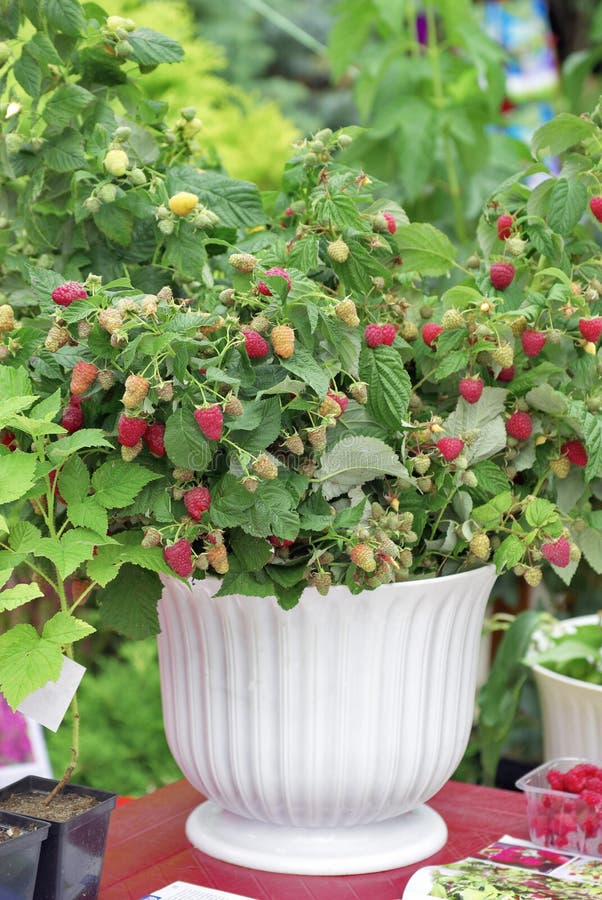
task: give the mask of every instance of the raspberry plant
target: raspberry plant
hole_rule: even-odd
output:
[[[36,598],[40,581],[57,594],[59,608],[38,633],[31,625],[18,625],[0,636],[0,687],[12,705],[58,673],[62,651],[90,632],[81,599],[94,593],[103,625],[135,639],[156,632],[160,576],[220,575],[221,592],[273,597],[288,610],[310,585],[326,595],[331,585],[346,585],[352,593],[412,578],[450,574],[489,561],[536,584],[549,563],[568,584],[581,558],[601,572],[602,435],[599,349],[589,322],[599,319],[602,270],[596,221],[587,204],[599,192],[600,124],[598,115],[583,118],[562,114],[534,136],[534,164],[496,190],[480,218],[476,253],[461,259],[449,239],[429,223],[411,223],[399,205],[378,198],[378,187],[367,174],[337,162],[337,151],[349,145],[349,135],[325,130],[298,144],[276,195],[186,166],[160,179],[153,220],[171,222],[173,240],[191,274],[188,282],[164,265],[162,287],[151,293],[129,279],[129,266],[112,260],[66,291],[72,272],[25,266],[29,317],[7,303],[1,308],[0,383],[2,402],[0,562],[7,586],[0,594],[0,608],[10,609]],[[520,337],[529,329],[547,337],[537,354],[526,352]],[[552,176],[538,160],[545,153],[566,156],[560,175]],[[492,266],[512,266],[512,282],[492,284]],[[512,216],[512,237],[498,236],[499,215]],[[74,576],[88,585],[72,599],[69,582]],[[153,232],[160,260],[165,252],[163,231]],[[150,185],[154,169],[140,160],[141,174]],[[527,180],[535,173],[549,176],[533,188]],[[217,177],[224,191],[207,190]]]

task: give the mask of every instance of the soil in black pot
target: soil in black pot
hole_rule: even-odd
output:
[[[4,810],[56,822],[65,822],[97,805],[99,801],[95,797],[88,795],[79,795],[71,793],[59,793],[50,804],[46,804],[47,793],[40,791],[31,791],[26,793],[12,794],[2,800],[2,806]]]

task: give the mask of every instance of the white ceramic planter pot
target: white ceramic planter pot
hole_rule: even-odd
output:
[[[602,687],[555,673],[543,666],[533,665],[532,669],[537,686],[541,709],[544,751],[544,761],[562,757],[577,757],[594,761],[602,761]],[[599,620],[596,614],[563,620],[560,628],[567,629],[586,624],[594,624]]]
[[[212,597],[218,582],[194,582],[192,588],[168,578],[159,606],[161,633],[158,638],[165,731],[174,757],[190,783],[209,798],[189,816],[186,833],[193,844],[213,856],[253,868],[301,874],[346,874],[377,871],[408,864],[433,854],[446,842],[447,830],[441,817],[423,804],[443,786],[459,763],[468,741],[472,720],[480,634],[486,603],[496,576],[492,565],[459,575],[386,586],[353,597],[344,587],[335,587],[326,598],[308,588],[295,608],[284,612],[272,598]]]

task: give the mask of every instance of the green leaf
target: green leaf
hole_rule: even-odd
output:
[[[32,395],[25,397],[14,397],[3,400],[0,412],[0,427],[6,427],[12,421],[14,416],[23,410],[27,409],[34,403],[36,398]]]
[[[52,394],[32,407],[30,412],[30,416],[41,420],[50,421],[55,418],[62,406],[60,387]]]
[[[398,429],[406,415],[411,391],[411,382],[399,353],[391,347],[385,346],[372,348],[364,347],[360,353],[359,366],[360,378],[368,384],[368,397],[367,408],[370,414],[380,423],[391,429]]]
[[[95,224],[104,235],[110,240],[122,246],[128,247],[131,243],[134,220],[132,214],[114,204],[104,204],[100,208],[93,216]]]
[[[525,547],[518,536],[511,534],[505,538],[495,552],[493,559],[498,572],[506,571],[519,563],[523,557],[525,551]]]
[[[184,52],[180,44],[172,38],[146,27],[139,27],[129,33],[127,38],[133,49],[132,58],[142,66],[152,66],[164,63],[174,63],[181,62],[184,57]]]
[[[593,570],[598,574],[602,574],[602,542],[600,538],[600,534],[599,529],[589,528],[584,531],[576,534],[575,539],[585,558]]]
[[[0,466],[0,505],[11,502],[20,498],[31,488],[35,480],[36,458],[33,454],[27,454],[19,450],[17,450],[7,456],[3,456]]]
[[[94,497],[87,497],[82,500],[73,500],[68,504],[67,513],[69,521],[75,526],[79,526],[87,528],[95,532],[100,535],[106,535],[108,528],[108,517],[106,509],[98,503]]]
[[[81,429],[70,436],[62,438],[51,445],[48,449],[48,458],[54,463],[59,464],[78,451],[85,448],[111,448],[112,445],[107,440],[104,433],[101,429]]]
[[[62,173],[72,173],[74,170],[87,167],[82,138],[77,132],[70,130],[62,132],[59,136],[47,142],[42,152],[44,160],[49,169]]]
[[[581,182],[568,180],[564,178],[557,178],[550,194],[550,203],[547,218],[548,225],[555,231],[563,235],[569,235],[582,216],[587,204],[587,189]]]
[[[505,491],[487,503],[479,507],[474,508],[472,512],[472,518],[486,530],[493,529],[497,527],[501,522],[503,517],[512,508],[513,499],[511,491]]]
[[[13,73],[15,78],[28,95],[35,99],[39,98],[41,88],[42,74],[36,59],[28,52],[27,45],[22,50],[20,58],[15,61],[13,68]]]
[[[207,259],[207,255],[204,245],[204,239],[201,232],[192,228],[188,223],[182,222],[178,230],[168,238],[166,245],[166,255],[163,260],[163,264],[172,266],[178,273],[191,279],[199,279],[203,267]]]
[[[433,376],[436,381],[440,381],[459,371],[464,371],[468,364],[469,358],[469,354],[467,350],[463,349],[461,350],[454,350],[444,355],[441,360],[437,360],[437,365]]]
[[[17,521],[10,531],[9,544],[14,553],[27,554],[34,552],[41,537],[41,532],[36,526],[29,522],[25,521]]]
[[[542,528],[558,521],[559,517],[558,511],[554,504],[547,500],[540,498],[536,498],[527,505],[525,512],[525,518],[529,525],[534,528]]]
[[[322,454],[319,468],[316,473],[316,481],[321,483],[324,497],[328,500],[346,493],[352,488],[386,474],[398,477],[406,481],[410,480],[407,472],[393,449],[380,439],[372,437],[349,436],[341,440],[331,449]]]
[[[223,578],[221,586],[215,596],[226,596],[234,594],[239,594],[250,597],[265,597],[274,596],[275,591],[273,583],[268,580],[260,580],[250,572],[243,569],[236,565],[232,565],[230,570]]]
[[[204,471],[210,462],[213,452],[209,442],[201,432],[195,420],[191,410],[178,409],[173,415],[168,418],[164,437],[166,452],[169,458],[174,465],[188,468],[200,473]]]
[[[0,611],[6,611],[15,609],[24,604],[38,597],[44,596],[38,584],[30,583],[32,584],[18,584],[11,588],[0,591]]]
[[[280,364],[286,369],[309,384],[319,397],[323,398],[328,390],[329,382],[329,375],[315,360],[305,348],[297,346],[292,356],[288,359],[281,359]]]
[[[546,382],[528,391],[525,397],[530,406],[543,412],[557,416],[561,416],[566,412],[567,404],[565,396]]]
[[[92,477],[92,484],[95,490],[95,500],[107,509],[120,508],[130,505],[145,485],[160,478],[162,476],[142,466],[134,463],[129,463],[119,459],[113,459],[101,465],[94,473]]]
[[[70,36],[77,36],[85,30],[86,22],[82,8],[78,0],[47,0],[46,5],[46,14],[48,22],[54,29]]]
[[[127,564],[120,569],[119,575],[97,594],[100,605],[100,614],[103,625],[113,629],[126,638],[140,640],[158,633],[159,627],[157,604],[162,592],[162,585],[157,573]]]
[[[307,234],[302,238],[295,241],[292,246],[289,253],[288,260],[290,266],[298,269],[304,272],[310,272],[318,267],[319,261],[318,251],[319,249],[319,240],[315,235]]]
[[[67,504],[78,501],[83,501],[88,494],[90,489],[90,478],[88,470],[84,462],[79,456],[72,455],[60,470],[58,482],[58,487],[61,494]]]
[[[346,291],[360,297],[373,289],[372,277],[382,277],[387,283],[391,274],[359,240],[349,240],[349,246],[350,252],[348,260],[343,264],[330,259],[330,265],[341,282],[345,287]]]
[[[532,151],[537,158],[552,157],[581,142],[595,133],[596,127],[593,122],[568,113],[559,113],[554,119],[538,128],[532,137],[531,144]]]
[[[43,638],[62,647],[73,643],[95,632],[96,629],[91,625],[83,620],[64,611],[59,611],[45,623],[42,634]]]
[[[472,471],[476,476],[478,480],[478,485],[472,492],[484,499],[508,491],[509,487],[508,479],[498,465],[490,460],[483,460],[472,467]]]
[[[416,271],[423,275],[437,276],[447,274],[455,261],[455,250],[452,244],[445,234],[428,223],[413,223],[399,228],[396,236],[399,248],[404,261],[404,270],[409,271]]]
[[[180,191],[190,191],[198,196],[200,202],[218,215],[221,225],[246,228],[264,224],[266,219],[257,187],[252,183],[229,178],[216,172],[207,171],[201,172],[190,166],[176,166],[168,171],[166,182],[167,189],[170,195]]]
[[[100,541],[99,535],[82,528],[75,528],[63,534],[60,538],[44,538],[38,542],[36,549],[36,556],[41,556],[51,560],[55,565],[59,575],[63,580],[75,571],[80,564],[93,557],[96,543]]]
[[[49,123],[59,128],[63,128],[70,123],[71,119],[93,102],[94,98],[92,93],[79,85],[75,84],[65,84],[58,87],[51,95],[42,113],[44,119]]]
[[[210,519],[215,526],[220,528],[235,527],[240,524],[241,517],[246,510],[254,504],[254,495],[250,494],[234,476],[226,474],[212,492],[212,501],[209,513]]]
[[[15,709],[29,694],[51,681],[55,681],[59,678],[63,663],[63,656],[58,646],[41,638],[33,626],[26,624],[19,624],[0,636],[0,689],[11,708]]]
[[[267,398],[260,403],[261,418],[257,426],[251,431],[239,431],[236,427],[227,435],[232,442],[240,446],[249,454],[256,454],[263,450],[275,441],[280,432],[281,422],[280,404],[277,398]],[[233,425],[238,424],[238,420],[234,418]]]

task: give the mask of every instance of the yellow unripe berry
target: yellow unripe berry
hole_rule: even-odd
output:
[[[181,216],[185,216],[195,209],[198,203],[198,196],[189,192],[180,192],[169,198],[168,204],[171,211],[176,215]]]

